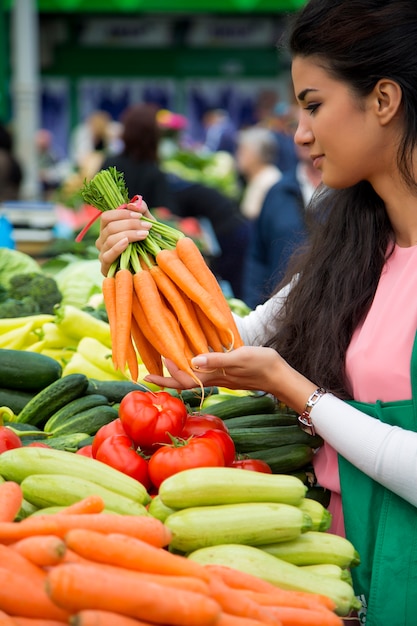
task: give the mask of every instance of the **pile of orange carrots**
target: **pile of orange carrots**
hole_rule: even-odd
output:
[[[128,368],[131,378],[136,381],[138,377],[138,353],[149,373],[163,375],[163,358],[171,360],[182,370],[188,372],[198,386],[203,386],[190,363],[192,356],[209,351],[227,351],[243,345],[229,306],[218,282],[193,239],[185,236],[174,228],[155,219],[145,240],[130,244],[111,268],[103,283],[103,295],[111,331],[113,363],[117,369],[124,371]],[[99,171],[90,182],[86,183],[82,192],[85,200],[100,211],[126,206],[127,195],[122,174],[113,168]],[[141,201],[138,195],[133,200]]]
[[[30,517],[18,522],[14,520],[23,495],[17,482],[0,483],[0,626],[117,626],[342,626],[343,621],[335,614],[332,602],[328,597],[303,592],[283,590],[251,575],[218,565],[202,565],[169,551],[170,531],[162,522],[150,516],[127,516],[103,512],[104,504],[99,496],[91,496],[81,500],[59,513]]]

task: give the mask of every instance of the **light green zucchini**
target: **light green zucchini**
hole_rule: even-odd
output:
[[[181,471],[164,480],[159,489],[159,495],[164,505],[177,509],[199,506],[253,502],[276,502],[297,505],[301,503],[306,493],[307,489],[303,482],[296,477],[282,474],[276,475],[228,467],[208,467],[204,468],[193,468]]]
[[[189,558],[203,565],[214,564],[227,566],[258,577],[284,589],[303,591],[327,596],[335,603],[335,613],[341,616],[347,616],[352,609],[357,609],[361,606],[355,596],[351,585],[342,580],[336,580],[309,572],[303,571],[301,567],[286,562],[254,546],[234,544],[230,543],[203,548],[195,551],[188,555]]]
[[[227,504],[211,506],[201,506],[182,509],[173,513],[166,518],[165,525],[172,531],[172,539],[170,545],[173,549],[186,553],[207,546],[228,543],[238,543],[250,545],[256,545],[267,544],[294,539],[311,528],[311,518],[297,507],[281,503],[252,502],[248,503]]]

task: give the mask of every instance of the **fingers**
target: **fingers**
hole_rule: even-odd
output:
[[[146,203],[142,202],[140,205],[135,203],[129,203],[126,208],[103,212],[100,219],[100,233],[95,243],[96,247],[99,252],[99,259],[101,263],[101,271],[106,276],[111,265],[127,247],[129,243],[142,240],[146,238],[152,225],[147,221],[141,220],[142,216],[146,216],[150,215]]]

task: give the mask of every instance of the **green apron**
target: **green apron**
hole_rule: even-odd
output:
[[[355,592],[365,608],[359,612],[360,623],[370,626],[417,626],[417,508],[371,479],[339,455],[339,469],[346,536],[360,553],[361,564],[351,570]],[[417,334],[413,348],[411,364],[412,399],[385,403],[378,401],[374,404],[355,402],[349,403],[363,412],[391,425],[396,425],[411,431],[417,431]],[[417,458],[411,458],[409,471],[414,471]]]

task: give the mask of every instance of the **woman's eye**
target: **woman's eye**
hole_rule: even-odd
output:
[[[313,113],[319,108],[320,104],[318,103],[311,103],[305,107],[305,110],[309,111],[311,115]]]

